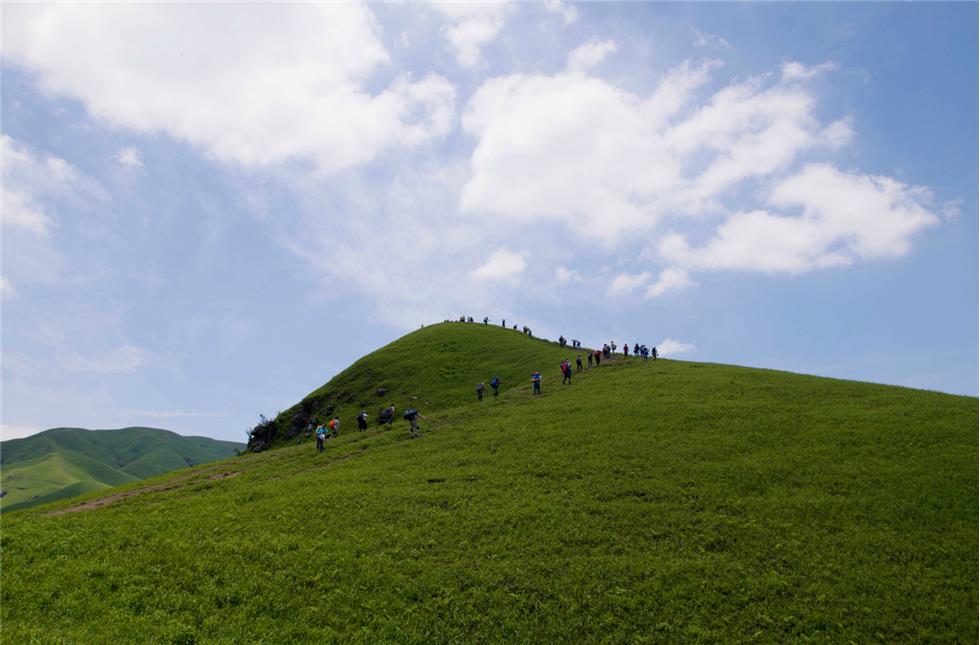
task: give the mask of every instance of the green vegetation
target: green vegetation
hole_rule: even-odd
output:
[[[311,442],[241,457],[117,490],[154,489],[94,510],[47,515],[77,505],[77,499],[3,516],[0,610],[5,642],[78,642],[662,642],[667,641],[976,642],[978,540],[977,399],[723,365],[616,359],[561,386],[555,358],[570,353],[517,336],[500,342],[524,344],[527,359],[516,358],[499,401],[475,402],[470,361],[491,363],[476,350],[491,331],[476,325],[440,325],[408,336],[383,350],[401,378],[387,384],[430,403],[421,439],[409,440],[402,420],[393,431],[352,432],[350,419],[320,455]],[[440,333],[463,343],[467,356],[404,357]],[[465,370],[458,400],[434,399],[441,368]],[[532,398],[525,380],[534,367],[546,377],[543,396]],[[359,388],[377,387],[377,375]]]
[[[0,463],[2,467],[2,488],[5,494],[0,500],[0,509],[5,511],[34,506],[88,492],[101,490],[187,467],[230,457],[241,444],[202,437],[185,437],[169,431],[150,428],[131,428],[93,431],[77,428],[54,428],[30,437],[2,442],[0,446]]]

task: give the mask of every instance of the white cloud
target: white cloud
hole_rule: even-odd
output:
[[[843,173],[829,164],[811,164],[797,174],[783,180],[774,186],[767,201],[769,206],[803,210],[799,216],[777,215],[764,210],[736,213],[719,226],[713,238],[699,248],[690,248],[685,237],[677,234],[667,236],[659,246],[663,258],[678,266],[707,270],[727,269],[761,271],[773,273],[799,273],[820,268],[852,264],[856,260],[902,256],[910,250],[912,236],[924,228],[935,224],[940,220],[923,206],[931,197],[923,188],[907,186],[890,178]]]
[[[814,66],[808,67],[799,62],[789,61],[783,64],[781,68],[781,73],[784,80],[791,81],[807,80],[839,68],[836,64],[828,61]]]
[[[134,372],[150,363],[153,357],[149,351],[129,345],[125,345],[97,354],[88,356],[73,352],[61,355],[59,361],[61,368],[69,371],[103,375]]]
[[[42,237],[48,236],[55,222],[44,206],[44,202],[53,201],[85,208],[107,199],[107,194],[97,182],[60,157],[40,154],[32,148],[5,135],[0,135],[0,160],[2,167],[2,220],[4,226],[15,227]]]
[[[5,276],[0,276],[0,298],[5,299],[11,299],[17,297],[17,292],[9,280]]]
[[[684,270],[673,267],[668,267],[660,272],[657,281],[648,286],[644,294],[646,298],[654,298],[670,291],[677,291],[685,289],[695,285],[695,284],[689,277],[688,273]]]
[[[611,40],[597,41],[599,40],[593,40],[578,47],[569,54],[568,59],[567,66],[570,71],[586,72],[599,64],[610,54],[616,52],[616,44]]]
[[[471,99],[463,117],[464,130],[478,140],[471,158],[471,174],[462,194],[461,207],[466,212],[489,212],[521,221],[548,219],[562,222],[578,235],[598,238],[611,247],[624,231],[649,231],[667,214],[678,218],[718,210],[720,200],[748,180],[759,180],[787,168],[805,150],[842,142],[844,125],[825,131],[814,114],[814,99],[803,86],[765,77],[728,85],[682,117],[681,110],[697,99],[696,93],[719,64],[714,60],[697,65],[686,63],[670,71],[649,96],[639,96],[576,70],[551,76],[518,74],[495,78],[484,83]],[[604,48],[590,45],[594,54]],[[583,56],[583,60],[596,60],[598,56]]]
[[[698,47],[704,47],[725,48],[729,47],[729,42],[721,36],[702,32],[691,25],[691,29],[695,36],[695,41],[693,42],[693,46]]]
[[[33,426],[26,425],[8,424],[4,423],[0,425],[0,440],[5,441],[27,437],[41,432],[44,429]]]
[[[625,273],[617,275],[612,281],[607,291],[607,295],[611,297],[622,297],[630,295],[649,281],[651,275],[648,271],[637,274],[631,274]]]
[[[115,155],[114,158],[120,165],[127,169],[138,169],[143,167],[142,154],[138,149],[132,146],[128,146],[119,149]]]
[[[465,68],[475,68],[482,63],[482,48],[497,38],[514,7],[508,2],[444,2],[432,1],[430,6],[449,20],[450,24],[444,27],[443,34],[455,54],[458,64]]]
[[[4,10],[4,63],[23,66],[36,73],[39,84],[47,93],[80,99],[92,115],[112,125],[147,132],[162,132],[199,146],[218,159],[258,166],[295,159],[313,162],[321,173],[329,173],[371,161],[388,148],[414,146],[446,135],[453,126],[455,89],[447,80],[434,74],[418,80],[402,74],[374,94],[366,88],[376,71],[391,62],[370,7],[353,4],[256,5],[245,11],[228,4],[160,4],[69,5],[65,4],[12,5]]]
[[[512,252],[504,248],[492,252],[485,262],[469,273],[471,277],[478,280],[508,280],[519,276],[526,269],[526,262],[524,254]]]
[[[665,338],[657,347],[658,355],[665,356],[674,355],[691,352],[696,349],[695,344],[687,343],[669,338]]]
[[[544,0],[544,7],[547,12],[558,14],[563,18],[565,27],[578,20],[580,16],[578,9],[571,3],[560,0]]]

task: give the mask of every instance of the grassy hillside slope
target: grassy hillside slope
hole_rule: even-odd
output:
[[[5,641],[324,642],[662,642],[666,641],[977,642],[977,399],[753,369],[670,361],[645,362],[619,359],[561,386],[553,367],[541,397],[532,397],[525,386],[502,393],[499,402],[471,400],[431,413],[420,439],[407,440],[403,420],[396,431],[345,432],[318,455],[310,442],[194,469],[189,479],[157,478],[155,489],[95,510],[46,516],[74,502],[4,515],[0,607]]]
[[[150,428],[131,428],[93,431],[77,428],[56,428],[26,438],[0,442],[0,463],[2,467],[2,488],[6,493],[0,500],[0,509],[9,510],[36,505],[90,491],[99,490],[198,464],[230,457],[241,444],[202,437],[185,437],[169,431]]]
[[[444,323],[419,329],[362,358],[292,407],[276,416],[270,425],[272,441],[266,440],[264,432],[253,433],[252,447],[261,441],[262,447],[294,444],[307,435],[311,418],[323,422],[336,415],[349,428],[362,409],[370,413],[372,425],[381,408],[392,402],[399,412],[414,407],[426,413],[451,407],[476,398],[475,387],[481,381],[488,383],[495,375],[502,379],[502,389],[529,382],[531,369],[550,370],[557,375],[559,362],[566,357],[572,360],[584,350],[561,349],[556,343],[528,337],[517,331],[480,323]],[[485,395],[491,394],[488,384]]]

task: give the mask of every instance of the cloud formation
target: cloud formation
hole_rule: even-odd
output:
[[[664,356],[671,356],[690,352],[696,349],[695,345],[670,338],[665,338],[661,343],[656,346],[659,355]]]
[[[448,20],[449,24],[443,28],[443,35],[455,54],[457,62],[461,67],[470,69],[478,67],[482,62],[481,49],[497,38],[502,29],[507,18],[512,12],[514,8],[512,4],[505,2],[441,2],[433,1],[429,5]]]
[[[42,88],[51,95],[75,97],[84,103],[89,113],[108,124],[151,133],[161,131],[204,148],[214,158],[255,166],[294,160],[310,161],[324,174],[371,161],[389,149],[411,147],[445,136],[453,127],[455,87],[443,77],[431,74],[419,79],[400,74],[380,90],[367,89],[376,72],[391,62],[373,14],[366,5],[352,4],[273,6],[252,6],[247,12],[222,4],[102,5],[96,10],[83,4],[12,5],[5,10],[4,62],[33,69]]]

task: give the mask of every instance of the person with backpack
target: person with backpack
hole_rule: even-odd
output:
[[[576,363],[577,371],[581,372],[583,368],[583,363],[582,359],[581,354],[579,354],[576,359]]]
[[[494,399],[497,399],[499,392],[499,387],[501,382],[499,377],[495,376],[490,380],[490,385],[492,389]]]
[[[483,394],[485,386],[484,382],[480,382],[476,387],[476,391],[478,398],[478,400],[482,402],[483,398]]]
[[[334,417],[328,422],[328,426],[330,430],[330,436],[334,438],[338,436],[339,432],[339,427],[340,423],[338,418]]]
[[[541,375],[538,370],[533,371],[531,376],[532,390],[532,395],[541,395],[541,385],[542,379]]]
[[[603,352],[599,350],[596,350],[595,355],[595,365],[597,366],[600,364],[602,356],[603,356]]]
[[[653,360],[657,359],[659,355],[656,347],[654,346],[651,353],[652,355]]]
[[[365,431],[368,427],[367,419],[368,415],[366,411],[362,410],[362,412],[358,415],[357,419],[358,427],[360,431]]]
[[[417,437],[420,429],[417,422],[418,419],[425,419],[425,417],[419,413],[416,409],[412,408],[407,410],[403,415],[403,418],[409,422],[410,426],[410,437],[414,438]]]
[[[629,355],[629,348],[628,343],[624,343],[623,348],[624,357],[628,357]]]
[[[571,384],[572,375],[572,371],[570,362],[566,359],[561,366],[562,370],[563,378],[562,384]]]
[[[587,354],[588,369],[589,368],[590,369],[593,367],[594,355],[591,351]]]
[[[389,406],[384,409],[379,417],[379,423],[382,425],[388,424],[389,430],[393,424],[395,415],[395,406],[391,403],[389,403]]]
[[[326,431],[323,425],[321,424],[316,427],[315,433],[317,449],[318,452],[322,453],[324,449],[324,441],[326,437]]]
[[[634,344],[633,352],[634,356],[639,356],[640,352],[640,347],[638,343]]]

